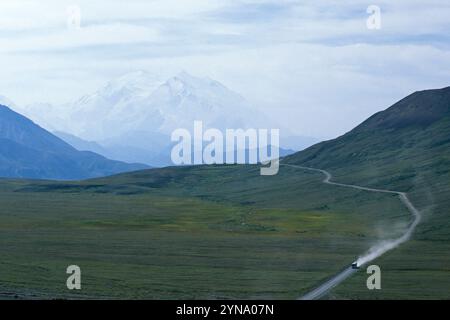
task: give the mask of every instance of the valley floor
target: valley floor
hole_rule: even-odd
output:
[[[347,266],[380,238],[400,235],[411,218],[396,196],[351,190],[322,184],[323,177],[320,173],[306,172],[292,168],[283,168],[277,176],[261,177],[257,167],[238,166],[153,169],[151,170],[82,182],[0,181],[0,256],[0,291],[43,298],[200,299],[238,298],[249,299],[295,299]],[[365,272],[360,273],[332,292],[330,297],[349,298],[371,297],[372,292],[365,289]],[[75,292],[66,289],[66,267],[77,264],[82,269],[82,290]],[[382,258],[387,287],[391,278],[396,281],[387,271],[395,267],[395,255],[412,249],[413,242]],[[395,297],[388,289],[387,297]]]

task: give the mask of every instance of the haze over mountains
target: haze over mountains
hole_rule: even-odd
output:
[[[147,168],[147,166],[138,164],[127,164],[122,162],[109,160],[95,153],[79,151],[55,136],[38,126],[28,119],[5,106],[0,105],[0,177],[52,179],[62,179],[67,180],[91,178]]]
[[[318,141],[307,137],[295,137],[278,123],[273,122],[255,109],[241,96],[218,82],[209,78],[199,78],[183,72],[164,81],[147,72],[137,71],[125,75],[108,83],[97,91],[65,105],[54,106],[47,104],[39,104],[15,108],[25,115],[79,149],[98,152],[107,157],[128,162],[140,162],[158,166],[171,165],[170,152],[173,144],[170,140],[170,133],[177,128],[192,130],[194,120],[202,120],[205,128],[216,128],[220,130],[245,128],[281,128],[281,154],[292,153],[286,149],[300,150]]]

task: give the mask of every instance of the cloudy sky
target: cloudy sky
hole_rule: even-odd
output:
[[[344,133],[376,111],[383,109],[413,91],[450,85],[450,4],[448,0],[412,0],[380,1],[342,0],[338,1],[310,0],[303,1],[261,0],[144,0],[87,0],[83,1],[47,0],[0,0],[0,94],[22,105],[38,102],[63,103],[95,90],[105,82],[130,71],[145,70],[167,77],[181,70],[200,76],[210,76],[246,97],[253,105],[299,134],[327,138]],[[367,29],[368,5],[377,5],[381,10],[381,29]],[[67,22],[75,8],[79,8],[81,13],[80,29]]]

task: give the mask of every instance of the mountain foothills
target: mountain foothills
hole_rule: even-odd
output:
[[[281,147],[287,151],[289,149],[300,150],[315,143],[316,139],[305,137],[296,137],[288,130],[254,109],[244,97],[215,80],[208,78],[195,77],[185,72],[180,73],[165,80],[146,71],[135,71],[109,82],[93,93],[88,94],[73,102],[61,105],[35,104],[24,107],[17,107],[17,110],[48,130],[56,132],[58,136],[78,149],[97,152],[109,158],[129,162],[147,163],[153,166],[164,166],[171,165],[170,152],[173,145],[171,134],[175,129],[182,128],[192,131],[195,119],[202,121],[205,129],[216,128],[223,131],[227,129],[268,128],[281,128]]]
[[[83,152],[79,151],[23,116],[0,104],[0,177],[52,179],[83,179],[148,168],[147,166],[138,164],[127,164],[122,162],[109,160],[92,152]]]

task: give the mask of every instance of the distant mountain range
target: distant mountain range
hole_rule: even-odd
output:
[[[318,141],[313,138],[295,136],[288,130],[251,107],[243,97],[216,81],[209,78],[199,78],[183,72],[164,81],[147,72],[138,71],[130,73],[110,82],[95,92],[85,96],[72,103],[56,106],[45,104],[35,104],[24,107],[16,106],[17,110],[48,130],[53,132],[74,147],[99,153],[109,158],[130,162],[139,162],[159,166],[171,165],[170,152],[173,144],[170,140],[170,133],[177,128],[192,130],[194,120],[202,120],[205,128],[229,129],[266,128],[281,128],[281,154],[287,154],[294,150],[301,150]]]
[[[79,151],[60,139],[37,125],[30,120],[5,106],[0,105],[0,177],[48,179],[61,179],[68,180],[89,178],[148,168],[148,166],[139,164],[129,164],[118,161],[113,161],[92,152],[83,152]]]

